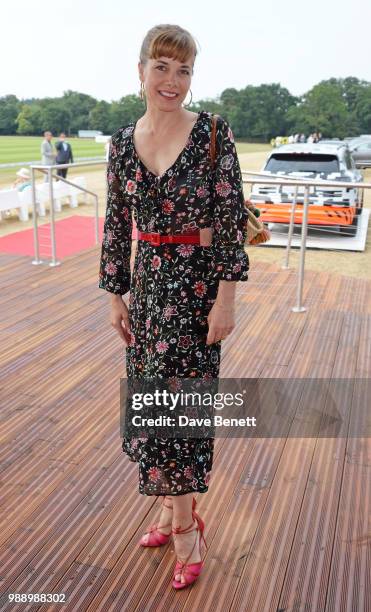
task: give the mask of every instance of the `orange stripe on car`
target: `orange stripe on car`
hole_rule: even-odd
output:
[[[351,225],[355,215],[356,207],[332,206],[320,205],[322,206],[309,206],[308,211],[308,224],[315,225]],[[259,220],[266,222],[290,223],[291,208],[291,204],[260,204],[259,202],[258,207],[261,213]],[[303,212],[303,204],[297,204],[295,209],[294,222],[298,224],[302,224]]]

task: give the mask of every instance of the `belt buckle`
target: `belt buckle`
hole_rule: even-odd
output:
[[[150,244],[153,246],[158,246],[161,244],[160,233],[152,233],[150,237]]]

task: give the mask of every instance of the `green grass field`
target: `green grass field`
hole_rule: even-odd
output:
[[[26,167],[28,162],[41,160],[40,148],[44,137],[24,136],[0,136],[0,164],[4,164],[24,162]],[[73,150],[74,158],[83,157],[105,157],[104,143],[96,143],[94,139],[76,138],[67,138]],[[4,188],[8,186],[14,181],[16,171],[20,168],[0,168],[0,187]],[[55,143],[57,139],[51,141]],[[88,171],[87,167],[84,172]]]
[[[30,136],[0,136],[0,164],[33,161],[40,159],[40,149],[43,138]],[[97,143],[92,139],[76,138],[70,138],[68,139],[73,149],[73,153],[75,157],[104,156],[104,145]],[[269,144],[261,144],[238,142],[237,147],[238,153],[267,151],[271,148]],[[53,139],[54,144],[58,139]]]
[[[236,145],[237,150],[238,154],[251,153],[265,152],[266,150],[267,154],[272,148],[270,144],[255,143],[237,142]]]
[[[43,138],[31,136],[0,136],[0,164],[4,164],[25,162],[26,167],[28,162],[41,160],[40,149]],[[105,156],[104,144],[97,143],[92,139],[77,138],[72,137],[67,140],[71,145],[73,152],[75,158],[82,157],[90,157]],[[238,142],[236,146],[239,154],[266,151],[268,152],[271,148],[269,144],[261,144]],[[10,168],[6,169],[0,168],[0,187],[6,187],[14,181],[17,168]],[[87,167],[83,172],[90,171]],[[58,139],[53,139],[54,144]]]
[[[40,149],[43,138],[31,136],[0,136],[0,164],[32,161],[41,160]],[[69,138],[68,141],[71,145],[75,157],[104,156],[104,144],[96,143],[93,139],[75,138]],[[57,142],[57,139],[53,139],[51,143]]]

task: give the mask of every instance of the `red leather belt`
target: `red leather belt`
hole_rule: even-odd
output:
[[[200,238],[199,231],[197,231],[197,234],[184,234],[162,235],[159,233],[146,233],[138,230],[138,239],[149,241],[152,245],[157,246],[163,243],[173,243],[200,244]]]

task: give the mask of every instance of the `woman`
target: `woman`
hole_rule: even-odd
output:
[[[19,191],[22,191],[27,188],[31,186],[31,180],[30,171],[26,168],[21,168],[16,174],[17,178],[14,182],[13,184],[13,188],[15,188]]]
[[[175,25],[160,25],[150,29],[143,42],[138,65],[142,96],[146,102],[146,111],[139,120],[119,129],[112,137],[108,168],[108,199],[101,258],[99,286],[112,293],[111,323],[125,343],[127,376],[135,378],[147,377],[216,379],[219,375],[221,342],[234,328],[234,305],[236,280],[247,281],[249,264],[244,248],[246,233],[246,215],[240,168],[231,130],[227,122],[219,117],[216,128],[216,157],[214,171],[210,159],[211,114],[204,111],[195,114],[182,106],[190,87],[197,46],[189,32]],[[156,525],[151,526],[140,542],[142,546],[158,546],[166,543],[173,532],[177,560],[173,583],[174,588],[183,588],[195,581],[202,568],[201,545],[204,524],[195,511],[194,492],[204,493],[208,490],[213,460],[213,438],[195,439],[123,438],[123,450],[130,459],[139,463],[139,493],[146,495],[164,496],[161,515]],[[138,241],[132,276],[130,272],[132,213],[138,227]],[[130,289],[129,308],[122,299]]]

